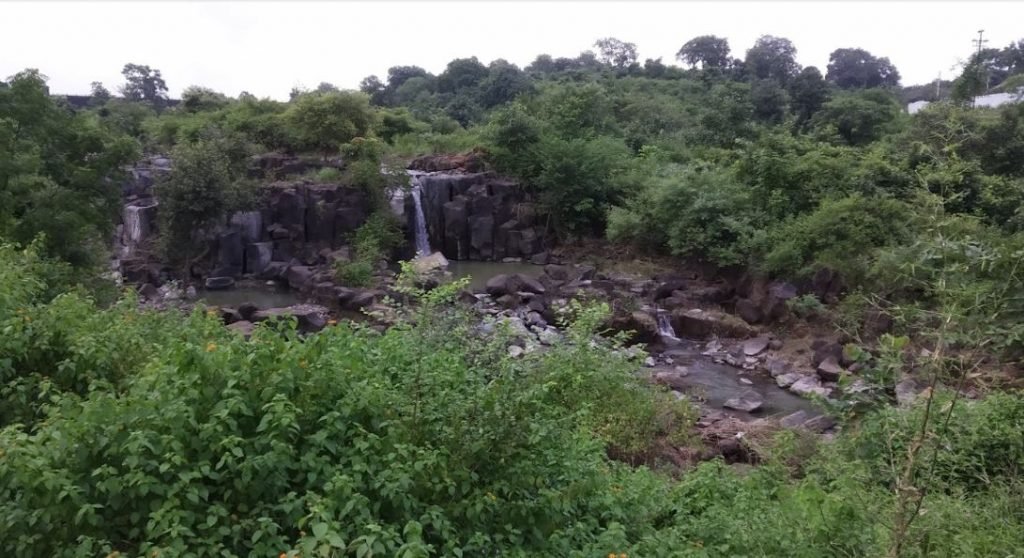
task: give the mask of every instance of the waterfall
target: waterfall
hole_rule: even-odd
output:
[[[427,232],[424,212],[422,206],[421,197],[422,196],[420,174],[414,174],[410,171],[411,185],[410,192],[414,203],[415,211],[414,219],[415,223],[414,231],[415,239],[415,244],[417,256],[426,256],[432,253]]]
[[[668,312],[656,307],[655,310],[659,334],[664,338],[674,340],[678,340],[678,338],[671,323],[671,320]]]

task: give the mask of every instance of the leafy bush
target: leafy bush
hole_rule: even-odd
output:
[[[335,275],[342,284],[362,287],[369,286],[372,281],[374,271],[379,261],[389,258],[391,254],[403,241],[400,225],[392,214],[386,211],[379,211],[372,214],[365,223],[356,230],[351,239],[353,258],[351,262],[339,261],[335,267]]]
[[[793,219],[768,233],[764,268],[771,273],[792,277],[808,276],[822,266],[839,271],[849,285],[857,285],[864,280],[870,256],[876,248],[900,244],[910,236],[909,224],[911,209],[903,202],[882,198],[869,199],[857,195],[841,199],[824,201],[818,209]]]
[[[614,240],[631,241],[639,244],[662,245],[675,255],[699,257],[721,265],[739,264],[747,260],[751,243],[759,224],[763,218],[755,208],[749,190],[737,183],[730,173],[717,170],[668,165],[660,168],[651,175],[640,179],[644,181],[643,189],[622,207],[613,209],[609,216],[609,237]]]

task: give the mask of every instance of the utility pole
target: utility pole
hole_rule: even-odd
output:
[[[984,72],[984,79],[986,86],[985,92],[989,92],[989,79],[988,72],[981,59],[981,54],[983,47],[989,40],[983,38],[984,30],[982,29],[978,31],[978,38],[971,41],[977,45],[977,52],[975,61],[977,65],[977,71]]]
[[[938,74],[936,81],[935,98],[938,102],[941,98],[941,70]]]

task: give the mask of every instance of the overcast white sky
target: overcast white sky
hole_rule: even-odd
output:
[[[0,0],[0,78],[32,66],[49,76],[53,93],[87,93],[91,81],[102,81],[112,90],[123,81],[119,70],[129,61],[160,69],[174,97],[187,85],[201,84],[233,96],[243,91],[285,100],[294,85],[314,87],[323,80],[352,89],[368,74],[383,76],[392,65],[418,65],[438,74],[452,58],[476,55],[484,64],[501,57],[524,67],[540,53],[574,57],[600,37],[611,36],[638,44],[641,59],[662,57],[669,64],[680,46],[695,35],[714,34],[728,38],[734,55],[741,57],[761,33],[791,38],[798,50],[798,62],[825,69],[830,51],[842,47],[860,47],[893,60],[907,85],[953,76],[951,66],[970,53],[977,30],[985,28],[989,46],[1001,47],[1024,36],[1024,2],[666,2],[435,2],[429,1],[327,2],[12,2]]]

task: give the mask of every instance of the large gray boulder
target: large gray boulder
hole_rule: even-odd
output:
[[[306,290],[309,286],[310,288],[314,273],[314,270],[307,266],[292,266],[288,269],[286,277],[289,287],[294,290],[301,291]]]
[[[328,310],[324,306],[305,304],[301,304],[282,308],[273,308],[257,311],[253,316],[253,322],[260,322],[272,319],[281,319],[296,318],[299,331],[309,333],[318,331],[327,325]]]
[[[735,397],[731,398],[725,402],[723,406],[727,408],[750,413],[759,411],[762,407],[764,402],[762,396],[754,390],[748,390]]]
[[[537,279],[520,274],[500,274],[489,279],[485,286],[485,291],[492,296],[496,298],[506,295],[513,295],[520,292],[525,292],[537,294],[542,294],[546,292],[545,288]]]

